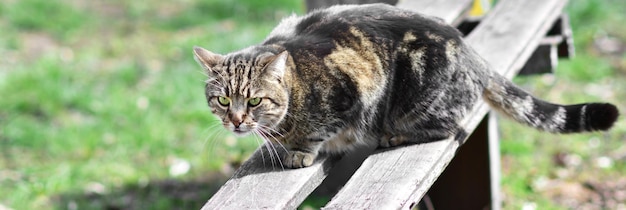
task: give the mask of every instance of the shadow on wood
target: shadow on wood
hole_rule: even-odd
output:
[[[470,210],[477,209],[489,209],[491,200],[490,195],[491,183],[488,144],[488,116],[483,119],[479,125],[470,136],[468,140],[460,147],[455,156],[427,193],[435,209],[455,209],[459,210],[466,209]]]

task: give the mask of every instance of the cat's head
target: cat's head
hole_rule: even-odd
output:
[[[289,55],[287,51],[276,54],[267,52],[254,55],[233,53],[225,56],[213,53],[200,47],[194,47],[195,59],[204,69],[208,76],[205,87],[205,94],[211,111],[222,120],[223,127],[238,135],[244,135],[254,132],[264,131],[264,133],[270,132],[283,119],[287,112],[289,98],[284,79]]]

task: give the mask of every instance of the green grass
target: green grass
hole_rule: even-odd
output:
[[[198,45],[223,54],[261,41],[280,18],[294,12],[303,13],[302,1],[272,0],[222,1],[218,0],[169,2],[157,0],[143,1],[101,1],[13,0],[0,3],[0,167],[0,205],[16,209],[177,209],[197,209],[257,146],[257,141],[250,139],[236,140],[214,124],[216,119],[210,115],[202,92],[204,76],[191,57],[191,46]],[[579,175],[568,179],[582,182],[596,176],[612,180],[626,173],[625,161],[617,161],[611,169],[598,169],[593,166],[594,158],[624,150],[622,145],[626,128],[620,123],[611,134],[560,136],[536,132],[503,119],[503,186],[506,197],[504,208],[518,209],[527,202],[546,208],[566,208],[532,184],[541,177],[555,178],[558,167],[551,161],[554,154],[560,152],[579,154],[583,159]],[[626,17],[618,11],[625,11],[625,3],[616,0],[590,1],[571,1],[569,9],[575,29],[577,57],[560,65],[554,83],[540,83],[536,77],[517,80],[542,97],[561,102],[578,102],[588,100],[607,100],[618,104],[626,98],[623,85],[626,62],[625,56],[608,56],[593,52],[593,41],[598,35],[607,34],[626,40],[626,31],[621,24]],[[181,159],[191,165],[189,172],[177,177],[169,173],[170,167]],[[613,90],[606,96],[594,94],[590,84]],[[590,148],[590,139],[600,139],[603,144]],[[312,199],[313,206],[321,205],[326,199]]]
[[[3,4],[2,11],[2,15],[6,20],[10,24],[18,30],[29,31],[45,31],[58,38],[63,38],[68,36],[74,32],[88,25],[92,17],[84,11],[82,11],[72,5],[70,5],[58,0],[45,1],[37,0],[22,0],[11,3]]]
[[[505,199],[503,207],[507,209],[519,209],[528,204],[534,204],[541,209],[577,209],[584,205],[593,204],[597,208],[617,208],[608,206],[603,207],[601,202],[591,200],[589,195],[586,199],[575,199],[570,204],[556,194],[571,190],[572,185],[584,187],[588,183],[599,183],[603,185],[610,183],[623,182],[626,166],[623,158],[626,153],[624,142],[626,135],[626,128],[620,118],[613,130],[606,133],[563,135],[548,134],[532,130],[506,119],[501,120],[501,131],[502,135],[501,148],[503,167],[503,178],[502,182]],[[626,74],[624,53],[614,55],[603,53],[594,45],[594,41],[605,35],[617,38],[622,43],[626,42],[626,28],[621,24],[626,18],[622,11],[626,8],[626,2],[607,0],[605,1],[571,1],[567,8],[574,31],[576,55],[572,60],[561,60],[554,77],[536,76],[515,79],[518,83],[542,98],[561,103],[579,103],[587,101],[606,101],[616,104],[621,111],[626,108],[622,102],[626,97],[624,85]],[[573,166],[559,165],[555,159],[560,153],[580,157],[580,164]],[[614,166],[607,168],[599,168],[595,161],[603,155],[613,159]],[[536,184],[542,180],[553,181],[549,188],[542,187]],[[613,199],[610,194],[608,200]]]
[[[0,51],[3,55],[0,65],[0,204],[16,209],[67,208],[91,209],[118,208],[147,209],[199,208],[232,169],[257,147],[257,142],[249,139],[234,141],[214,123],[216,119],[209,113],[202,93],[204,76],[191,57],[192,46],[200,45],[223,53],[260,42],[282,16],[301,9],[299,4],[292,1],[230,1],[190,1],[179,3],[160,1],[109,1],[105,3],[88,1],[71,1],[26,0],[2,3],[0,13],[0,26],[3,30],[0,40]],[[172,176],[168,169],[178,158],[191,164],[190,171],[182,176]],[[242,15],[232,16],[233,11]]]

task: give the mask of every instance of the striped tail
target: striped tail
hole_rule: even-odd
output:
[[[499,75],[493,74],[485,85],[483,97],[488,103],[493,108],[521,123],[545,131],[556,133],[572,133],[598,131],[602,131],[610,129],[619,116],[619,111],[615,105],[607,103],[589,103],[570,105],[562,105],[550,103],[534,97]]]

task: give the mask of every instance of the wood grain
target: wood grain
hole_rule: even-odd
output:
[[[273,163],[266,147],[261,147],[250,157],[203,207],[202,210],[217,209],[295,209],[323,180],[328,172],[337,158],[327,157],[318,158],[312,166],[300,169],[283,169],[276,159]],[[278,150],[279,155],[283,155],[284,151]]]
[[[473,0],[407,0],[399,0],[396,6],[400,8],[408,9],[419,12],[426,15],[439,17],[443,19],[444,21],[453,25],[457,25],[464,17],[466,12],[470,7]]]

